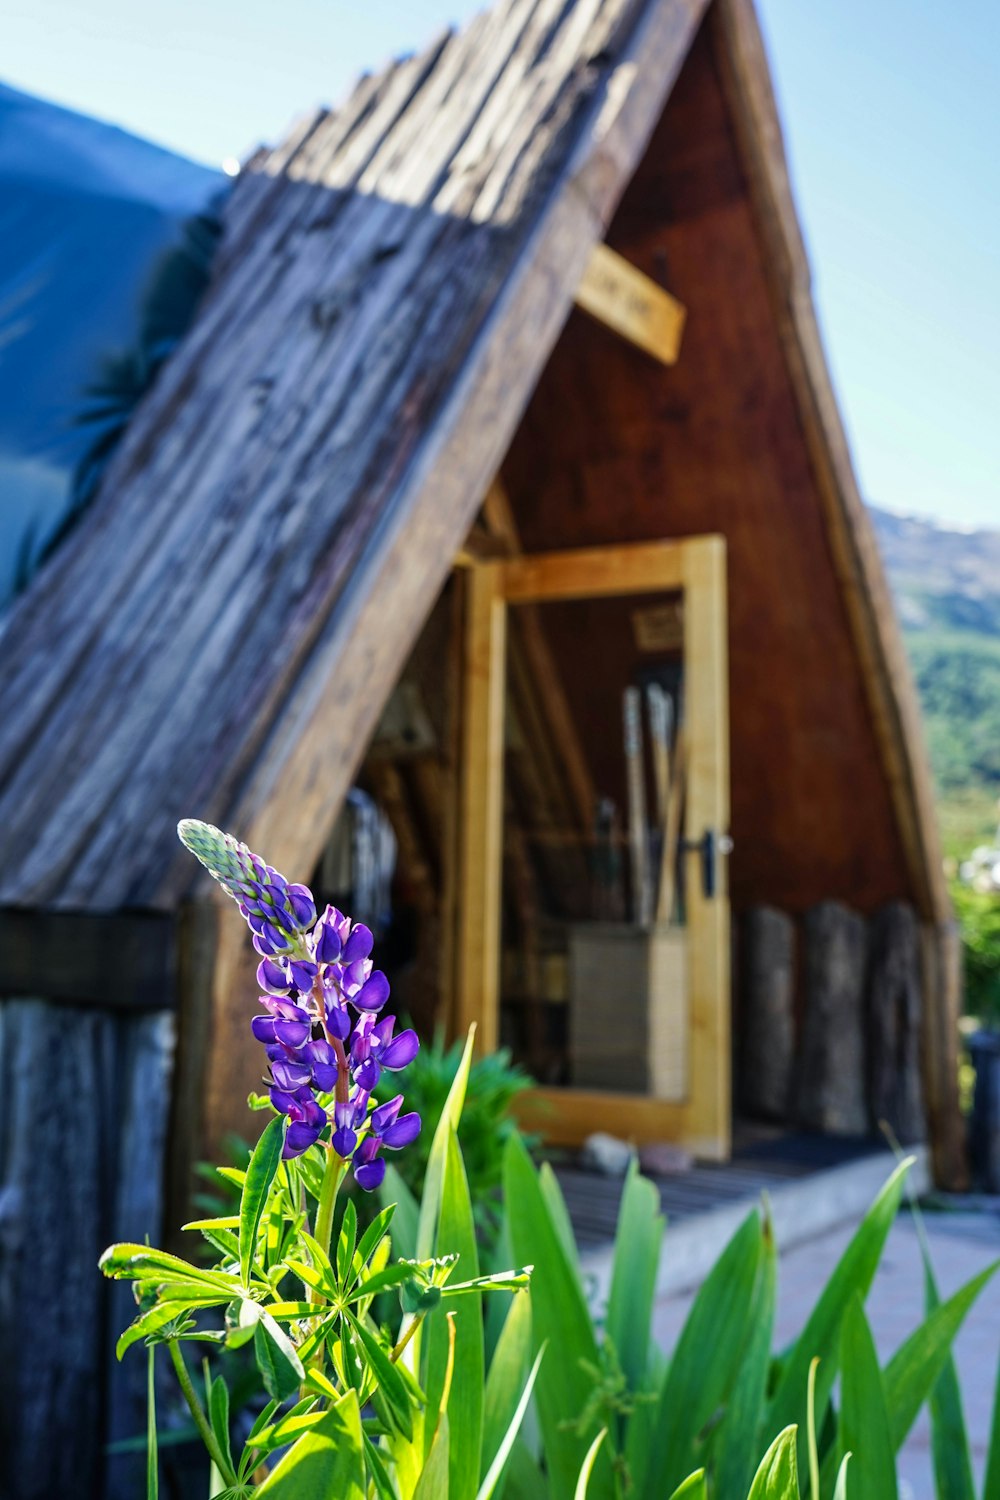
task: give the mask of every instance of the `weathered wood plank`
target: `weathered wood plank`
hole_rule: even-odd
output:
[[[99,913],[8,908],[0,910],[0,996],[19,996],[36,990],[52,1000],[118,1010],[171,1010],[175,1003],[175,923],[171,916],[157,912]]]
[[[737,1081],[741,1105],[746,1113],[782,1121],[789,1117],[795,1044],[794,1009],[796,943],[794,923],[786,913],[760,906],[744,913],[740,922],[738,979],[741,1003],[739,1024],[740,1062]]]
[[[799,1057],[796,1069],[796,1119],[804,1127],[842,1135],[864,1135],[871,1128],[866,1089],[864,1004],[867,948],[865,920],[839,903],[825,902],[808,911],[804,920],[803,953],[805,1007]]]
[[[667,366],[677,363],[686,313],[684,307],[650,278],[604,244],[595,247],[575,295],[576,305],[635,345]]]
[[[923,1011],[919,927],[914,909],[902,901],[887,905],[874,915],[869,924],[870,953],[866,1018],[869,1104],[874,1123],[887,1122],[900,1142],[910,1144],[924,1140],[926,1134],[921,1073],[920,1044]]]

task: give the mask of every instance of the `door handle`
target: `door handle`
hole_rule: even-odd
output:
[[[701,838],[696,840],[684,839],[681,846],[687,852],[695,852],[700,853],[703,895],[707,899],[713,899],[717,893],[718,883],[718,857],[728,855],[733,849],[733,840],[728,833],[721,834],[710,828],[705,830]]]

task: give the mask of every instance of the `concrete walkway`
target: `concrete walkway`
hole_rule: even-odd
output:
[[[1000,1271],[979,1296],[960,1333],[955,1350],[977,1480],[981,1484],[1000,1357]],[[923,1272],[918,1240],[911,1216],[904,1210],[892,1230],[866,1308],[883,1364],[923,1317]],[[925,1221],[941,1297],[948,1296],[1000,1256],[1000,1212],[926,1212]],[[822,1288],[854,1232],[854,1223],[831,1229],[784,1252],[780,1257],[775,1347],[784,1347],[800,1332]],[[931,1461],[929,1419],[923,1409],[899,1458],[900,1500],[935,1500]],[[655,1316],[655,1335],[666,1348],[673,1347],[694,1293],[661,1297]],[[670,1254],[668,1229],[664,1257]]]

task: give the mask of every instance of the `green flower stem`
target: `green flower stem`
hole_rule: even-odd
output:
[[[325,1253],[329,1258],[332,1235],[333,1221],[337,1194],[346,1169],[343,1159],[342,1160],[330,1146],[323,1177],[315,1227],[315,1238]],[[309,1301],[321,1301],[321,1294],[309,1287]]]
[[[185,1361],[177,1340],[172,1339],[167,1343],[178,1380],[199,1432],[210,1456],[227,1485],[235,1485],[237,1477],[227,1462],[220,1448],[196,1393]]]
[[[389,1357],[392,1362],[396,1362],[402,1354],[426,1316],[423,1311],[413,1316],[401,1338],[392,1350]]]

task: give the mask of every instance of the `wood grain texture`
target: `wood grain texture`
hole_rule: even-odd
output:
[[[98,500],[7,622],[0,719],[0,825],[5,829],[0,901],[96,908],[174,904],[192,885],[191,865],[172,841],[178,816],[203,815],[257,841],[290,876],[308,872],[404,657],[441,585],[572,301],[573,291],[657,119],[705,0],[505,0],[492,12],[358,87],[342,109],[310,119],[273,158],[259,156],[234,189],[220,271],[190,334],[137,414],[108,471]]]
[[[576,305],[665,365],[673,365],[679,356],[686,309],[653,280],[605,245],[599,245],[593,250],[583,278],[575,294]]]

